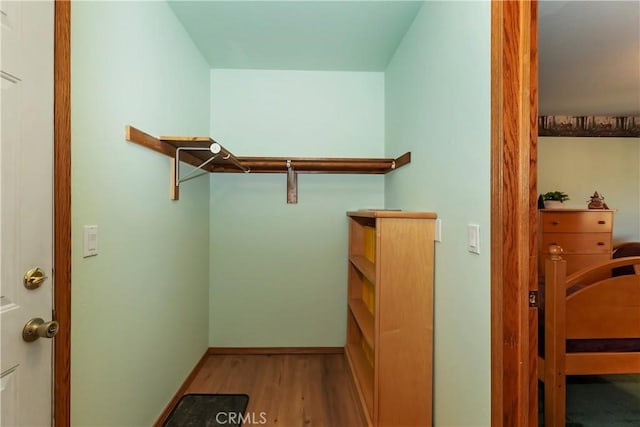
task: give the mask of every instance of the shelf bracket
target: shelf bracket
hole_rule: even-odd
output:
[[[171,182],[170,196],[171,200],[179,200],[179,189],[180,183],[193,179],[207,173],[207,171],[197,175],[195,174],[216,158],[221,149],[219,144],[214,142],[208,147],[176,147],[175,156],[172,162],[170,178]],[[183,177],[180,177],[180,153],[183,151],[209,151],[213,154],[210,158],[204,161]]]
[[[298,200],[298,188],[297,181],[298,173],[294,169],[291,164],[291,160],[287,160],[286,164],[287,170],[287,204],[297,204]]]

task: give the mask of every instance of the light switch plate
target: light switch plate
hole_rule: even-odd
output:
[[[467,224],[468,244],[468,251],[472,253],[480,254],[480,248],[479,229],[479,225],[475,224]]]
[[[434,239],[437,243],[442,241],[442,220],[438,217],[435,221],[434,234]]]
[[[94,256],[98,254],[98,225],[85,225],[83,235],[83,257],[89,257]]]

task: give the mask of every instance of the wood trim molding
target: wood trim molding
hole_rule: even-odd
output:
[[[207,350],[209,355],[266,355],[289,354],[344,354],[344,347],[211,347]]]
[[[154,427],[162,427],[164,423],[168,417],[175,406],[176,406],[180,399],[186,392],[188,388],[195,378],[205,363],[209,355],[208,349],[196,364],[180,387],[163,411],[160,416],[154,424]]]
[[[70,342],[71,320],[71,122],[70,99],[71,71],[70,67],[71,3],[67,0],[56,0],[54,6],[54,136],[54,318],[60,323],[60,329],[54,341],[54,409],[54,426],[59,427],[66,427],[71,425],[70,404]]]
[[[538,6],[537,1],[529,4],[530,14],[528,28],[530,36],[529,53],[529,62],[528,67],[530,72],[529,79],[529,112],[530,116],[529,137],[529,210],[529,253],[528,291],[538,291],[538,253],[537,220],[538,216],[537,203],[537,151],[538,129]],[[538,317],[539,313],[537,308],[528,308],[529,339],[528,346],[528,381],[529,389],[528,410],[528,426],[538,426],[538,367],[537,363],[538,357]]]
[[[537,2],[521,2],[493,0],[492,5],[492,167],[491,176],[492,207],[491,274],[492,288],[491,327],[492,331],[491,350],[492,426],[520,426],[537,425],[537,395],[531,387],[537,382],[535,349],[536,331],[531,331],[530,322],[538,316],[536,311],[528,307],[529,284],[536,282],[536,226],[536,151],[535,132],[537,108]]]

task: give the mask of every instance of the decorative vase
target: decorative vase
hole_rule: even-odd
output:
[[[544,203],[545,209],[560,209],[564,208],[564,205],[562,201],[556,200],[545,200]]]

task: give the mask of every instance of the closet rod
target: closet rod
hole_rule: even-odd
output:
[[[406,153],[397,159],[389,158],[306,158],[284,157],[239,157],[240,162],[251,169],[252,173],[262,173],[285,172],[291,167],[297,172],[302,173],[323,173],[384,174],[405,165],[410,162],[410,153]]]

